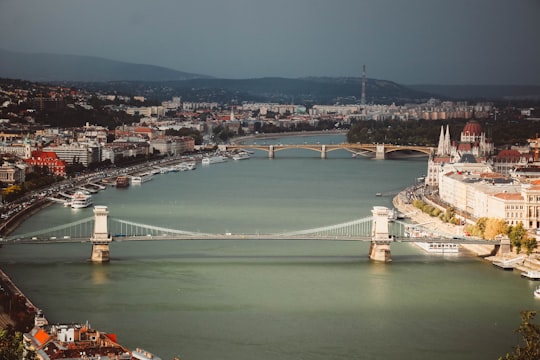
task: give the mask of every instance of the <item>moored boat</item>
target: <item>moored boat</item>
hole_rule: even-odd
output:
[[[249,159],[250,157],[250,155],[246,152],[242,152],[232,155],[232,159],[235,160],[240,160]]]
[[[534,292],[534,296],[537,298],[540,298],[540,286],[538,286]]]
[[[456,243],[450,243],[430,242],[415,242],[414,244],[422,249],[426,252],[432,254],[444,254],[459,253],[459,245]]]
[[[127,176],[123,175],[116,177],[115,186],[118,188],[125,188],[129,186],[129,179]]]
[[[227,162],[227,158],[224,156],[216,155],[218,156],[205,157],[202,159],[202,163],[203,165],[207,165],[217,163]]]
[[[520,276],[525,277],[531,280],[540,280],[540,271],[534,270],[528,270],[530,271],[525,271],[520,274],[522,275]]]
[[[131,176],[131,183],[134,184],[141,184],[148,181],[152,180],[153,176],[153,174],[151,173],[144,173],[140,174]]]
[[[88,195],[83,193],[84,192],[77,191],[73,196],[70,202],[70,206],[74,209],[85,208],[93,204],[93,202],[92,195]]]

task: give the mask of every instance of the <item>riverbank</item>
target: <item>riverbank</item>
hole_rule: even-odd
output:
[[[445,233],[454,236],[464,236],[463,225],[455,225],[444,222],[437,217],[433,217],[420,210],[406,200],[406,189],[394,197],[392,202],[394,207],[408,218],[414,223],[419,224],[423,224],[427,227],[441,233]],[[467,251],[492,263],[511,260],[523,255],[519,255],[512,252],[502,255],[495,253],[497,249],[495,245],[468,244],[460,244],[461,247]],[[514,267],[516,270],[521,271],[540,270],[540,260],[533,257],[528,257]]]
[[[6,329],[11,328],[22,332],[29,331],[32,326],[34,318],[37,312],[37,308],[27,296],[20,290],[6,273],[0,268],[1,301],[0,308],[0,329]]]
[[[55,203],[49,200],[44,198],[32,204],[3,223],[0,227],[0,233],[3,236],[9,235],[12,232],[23,222],[37,213],[43,209]]]

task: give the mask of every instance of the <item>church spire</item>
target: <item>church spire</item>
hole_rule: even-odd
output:
[[[445,140],[444,133],[444,128],[445,127],[441,126],[441,130],[438,144],[437,153],[435,153],[439,156],[443,156],[445,152],[445,150],[444,145],[445,147],[444,138]]]
[[[451,142],[450,138],[449,125],[447,124],[445,137],[444,142],[444,147],[445,155],[450,155],[451,151]]]

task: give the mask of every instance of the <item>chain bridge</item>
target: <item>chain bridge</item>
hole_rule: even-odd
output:
[[[434,148],[423,146],[400,145],[384,144],[363,144],[343,143],[341,144],[276,144],[270,145],[250,144],[242,144],[220,145],[219,148],[224,151],[245,150],[259,150],[268,152],[268,158],[274,158],[276,152],[291,149],[302,149],[315,151],[320,153],[321,158],[326,158],[328,152],[339,150],[345,150],[354,154],[367,155],[374,155],[375,159],[385,159],[387,154],[394,152],[407,151],[412,151],[429,155],[434,152]]]
[[[109,245],[112,241],[219,240],[311,240],[338,241],[371,241],[370,256],[373,260],[386,262],[391,261],[390,246],[391,242],[409,242],[466,243],[500,245],[501,242],[453,236],[449,234],[438,233],[421,226],[394,219],[389,217],[390,212],[388,208],[380,206],[374,206],[371,216],[334,225],[289,232],[264,234],[260,233],[253,234],[228,232],[224,233],[212,233],[196,232],[162,227],[109,217],[108,207],[104,206],[94,206],[94,216],[73,222],[24,234],[16,234],[2,239],[2,244],[39,244],[87,242],[92,243],[92,261],[97,262],[109,262]]]

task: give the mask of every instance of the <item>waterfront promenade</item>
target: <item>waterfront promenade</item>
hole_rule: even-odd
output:
[[[455,225],[444,222],[437,217],[433,217],[425,213],[411,204],[406,202],[406,190],[404,190],[393,198],[393,206],[401,213],[406,215],[413,223],[422,224],[427,228],[437,232],[442,232],[458,236],[464,236],[463,225]],[[490,245],[472,244],[460,244],[465,250],[492,263],[516,258],[523,255],[513,252],[502,255],[498,254],[494,254],[494,246]],[[538,259],[538,250],[530,257],[526,258],[523,262],[515,266],[516,270],[521,271],[540,270],[540,262]]]

